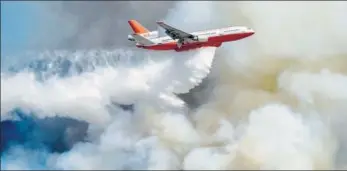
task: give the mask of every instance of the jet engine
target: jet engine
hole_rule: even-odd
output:
[[[155,38],[159,37],[159,32],[157,31],[152,31],[148,33],[147,34],[147,38]]]
[[[202,42],[207,42],[208,40],[208,36],[207,36],[197,35],[199,36],[195,36],[195,41]]]

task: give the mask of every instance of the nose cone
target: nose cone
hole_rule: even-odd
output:
[[[253,35],[255,32],[253,29],[248,29],[247,34],[248,32],[249,36]]]
[[[247,28],[244,32],[244,34],[243,32],[244,37],[248,37],[253,35],[255,32],[253,29]]]

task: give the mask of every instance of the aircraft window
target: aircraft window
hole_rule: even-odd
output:
[[[162,42],[166,42],[170,41],[170,39],[162,39]]]
[[[212,35],[216,33],[214,32],[209,32],[201,34],[202,35]]]
[[[232,32],[238,30],[236,29],[229,29],[224,32]]]

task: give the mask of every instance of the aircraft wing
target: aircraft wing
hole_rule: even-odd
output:
[[[187,33],[178,29],[175,28],[166,24],[162,21],[159,21],[155,23],[159,24],[158,25],[165,29],[165,33],[173,39],[176,40],[174,39],[179,39],[181,41],[188,39],[194,39],[195,36],[189,33]]]

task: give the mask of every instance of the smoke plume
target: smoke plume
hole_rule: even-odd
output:
[[[120,51],[101,50],[96,56],[117,56],[125,44],[118,36],[127,36],[123,31],[111,33],[105,30],[111,30],[109,24],[121,21],[126,29],[125,21],[115,16],[111,19],[96,11],[94,15],[87,13],[88,8],[113,12],[117,7],[121,12],[120,16],[143,15],[137,20],[151,23],[162,16],[169,23],[183,30],[190,31],[237,25],[253,28],[256,32],[253,36],[243,40],[224,44],[220,49],[208,48],[181,53],[169,52],[159,52],[121,53],[124,58],[139,57],[143,59],[135,65],[126,65],[119,62],[117,66],[96,64],[93,69],[66,77],[57,76],[48,78],[43,81],[37,81],[32,71],[21,71],[15,74],[2,73],[1,84],[1,116],[7,119],[15,119],[10,110],[18,107],[39,118],[56,116],[73,118],[90,124],[84,141],[73,144],[69,150],[62,153],[52,152],[44,148],[30,148],[24,145],[12,146],[2,155],[2,169],[40,169],[44,168],[63,169],[346,169],[347,152],[347,139],[344,132],[347,118],[347,90],[347,53],[344,45],[347,41],[347,26],[345,20],[347,16],[347,3],[343,2],[197,2],[182,1],[166,4],[167,9],[161,8],[162,12],[152,10],[153,16],[143,14],[151,11],[142,7],[153,2],[126,3],[114,2],[117,6],[100,9],[99,3],[93,2],[74,3],[68,2],[50,6],[69,15],[79,16],[83,22],[71,25],[74,31],[63,32],[62,40],[53,42],[65,42],[54,47],[89,48],[114,44]],[[193,105],[189,105],[173,94],[187,93]],[[133,111],[126,110],[113,104],[134,104]],[[80,57],[89,59],[84,51],[79,51]],[[194,89],[203,79],[207,79],[200,88]],[[138,10],[126,10],[127,4]],[[68,19],[72,21],[60,21],[68,24],[75,19]],[[90,37],[96,41],[85,41]],[[79,11],[74,8],[84,9]]]

